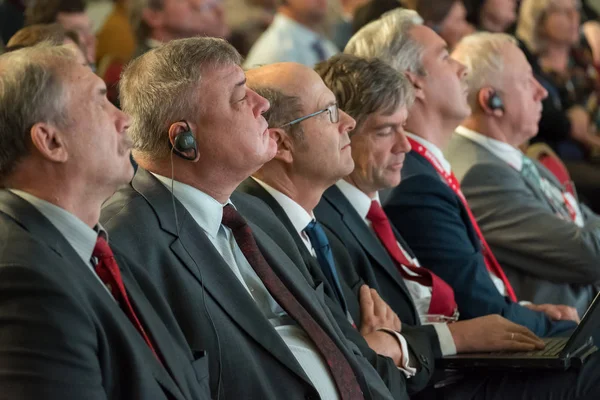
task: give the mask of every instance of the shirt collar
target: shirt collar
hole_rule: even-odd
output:
[[[167,187],[170,192],[173,188],[173,194],[182,204],[202,229],[212,238],[216,238],[222,222],[223,207],[228,204],[232,204],[229,198],[225,204],[222,204],[212,197],[205,193],[191,186],[157,174],[151,173]]]
[[[451,166],[444,156],[442,151],[438,147],[432,143],[412,133],[406,132],[406,135],[417,142],[422,145],[433,154],[440,163],[442,167],[446,173],[451,173]]]
[[[322,39],[321,35],[292,19],[280,13],[277,13],[274,18],[272,23],[273,29],[277,28],[283,31],[287,31],[290,35],[305,40],[310,43],[317,41]]]
[[[458,126],[455,131],[458,134],[465,138],[477,143],[489,151],[493,154],[507,163],[515,169],[520,172],[522,168],[523,158],[523,153],[518,149],[506,143],[486,136],[462,126]]]
[[[353,207],[357,212],[362,219],[366,221],[368,213],[370,209],[373,200],[379,202],[379,195],[377,191],[373,199],[359,189],[355,186],[348,182],[342,179],[337,182],[336,181],[336,185],[348,200]]]
[[[107,234],[103,227],[99,224],[93,229],[73,214],[62,208],[26,192],[15,189],[10,189],[11,192],[22,198],[31,204],[52,223],[55,228],[62,234],[70,245],[83,260],[87,262],[91,259],[96,243],[99,234],[101,234],[108,240]]]
[[[298,234],[302,235],[302,233],[309,223],[314,220],[314,215],[309,214],[303,207],[286,195],[262,181],[256,178],[252,177],[255,181],[263,187],[270,195],[274,197],[277,202],[284,210]]]

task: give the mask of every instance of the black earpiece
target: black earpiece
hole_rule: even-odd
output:
[[[184,159],[192,161],[196,159],[198,152],[197,143],[189,125],[185,119],[179,122],[184,122],[186,126],[187,130],[179,133],[175,137],[173,143],[173,150],[175,154]],[[193,157],[186,154],[189,150],[193,150]]]
[[[497,110],[505,111],[504,110],[504,105],[502,100],[500,96],[494,91],[492,91],[488,99],[488,106],[492,111]]]

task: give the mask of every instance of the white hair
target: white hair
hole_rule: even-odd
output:
[[[465,37],[458,44],[452,53],[452,57],[461,63],[466,66],[468,72],[467,79],[469,91],[468,100],[471,107],[474,111],[478,106],[478,102],[477,97],[480,90],[486,86],[491,86],[499,89],[500,83],[499,78],[504,68],[504,62],[502,51],[507,45],[517,46],[516,39],[509,35],[501,33],[480,32]]]
[[[369,59],[376,58],[380,59],[401,72],[408,71],[421,74],[425,73],[422,63],[423,46],[412,38],[409,32],[414,26],[423,24],[423,19],[413,10],[399,8],[386,13],[380,18],[368,24],[361,29],[351,38],[344,51],[345,53]]]

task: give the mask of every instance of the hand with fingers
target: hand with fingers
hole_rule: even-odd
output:
[[[554,320],[566,320],[575,321],[576,323],[580,323],[580,318],[578,313],[576,309],[572,307],[564,305],[544,304],[537,305],[535,304],[525,304],[524,306],[532,310],[542,312],[546,314],[550,318]]]
[[[543,349],[545,345],[543,341],[535,335],[528,329],[520,325],[514,323],[498,315],[490,315],[486,316],[458,322],[448,325],[456,346],[458,354],[459,353],[502,351],[530,351]]]

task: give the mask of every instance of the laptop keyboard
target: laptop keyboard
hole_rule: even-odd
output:
[[[549,338],[543,339],[546,345],[545,349],[523,353],[528,356],[534,356],[541,357],[539,356],[548,357],[553,357],[558,356],[565,346],[569,338]]]

